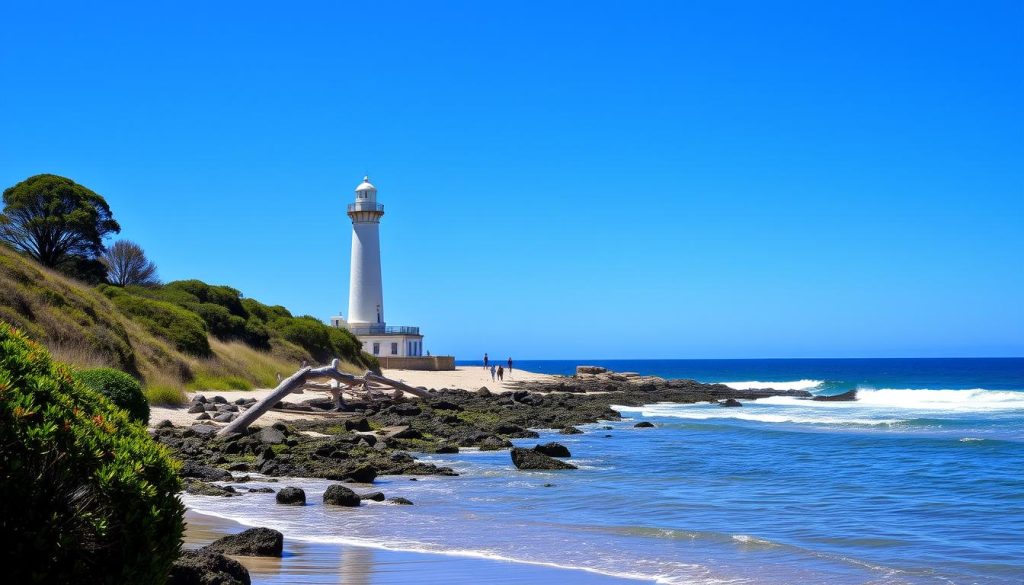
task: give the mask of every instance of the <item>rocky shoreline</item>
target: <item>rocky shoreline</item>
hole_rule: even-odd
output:
[[[484,387],[476,390],[430,389],[431,398],[346,404],[346,413],[249,428],[245,433],[217,437],[219,427],[203,419],[190,427],[175,427],[165,420],[151,431],[155,439],[166,446],[183,462],[181,473],[191,494],[232,496],[247,492],[244,485],[222,487],[209,482],[244,484],[250,472],[272,477],[308,477],[355,483],[371,483],[379,475],[456,475],[451,469],[417,461],[411,453],[454,453],[465,447],[486,450],[511,449],[511,439],[537,437],[536,428],[560,429],[565,434],[579,433],[578,425],[622,418],[610,405],[617,404],[636,406],[659,402],[714,402],[726,406],[769,396],[811,397],[806,391],[738,390],[719,384],[706,384],[691,380],[668,380],[581,366],[581,373],[550,382],[525,384],[513,391],[496,395]],[[317,399],[283,406],[325,412],[332,406],[327,400]],[[196,396],[192,405],[223,402]]]
[[[622,419],[612,404],[636,406],[659,402],[693,403],[710,402],[726,406],[769,396],[811,397],[806,391],[738,390],[719,384],[705,384],[691,380],[671,380],[583,367],[576,376],[555,378],[552,382],[522,384],[509,393],[493,393],[485,387],[476,390],[430,389],[430,398],[409,400],[391,398],[377,402],[348,403],[342,413],[251,427],[241,434],[216,436],[219,427],[204,418],[189,427],[176,427],[164,420],[151,431],[154,439],[168,447],[182,463],[181,472],[188,494],[225,497],[263,497],[282,505],[303,505],[305,501],[288,486],[277,489],[245,487],[253,472],[270,478],[291,477],[320,478],[347,484],[364,484],[361,494],[346,488],[337,490],[346,496],[326,504],[358,506],[361,499],[387,500],[386,496],[369,488],[378,475],[457,475],[453,469],[418,461],[412,453],[455,453],[464,448],[487,450],[509,449],[512,462],[520,469],[576,469],[561,460],[563,446],[553,443],[530,449],[513,449],[511,439],[538,437],[536,429],[560,429],[561,434],[580,434],[579,425]],[[326,413],[333,405],[321,398],[280,406]],[[196,395],[191,406],[200,415],[208,411],[196,405],[224,402]],[[407,500],[392,498],[390,504],[413,504]]]

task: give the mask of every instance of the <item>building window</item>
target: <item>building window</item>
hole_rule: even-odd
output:
[[[375,355],[379,355],[380,351],[380,343],[375,342],[374,344],[373,342],[373,354]]]
[[[391,354],[393,355],[397,355],[398,353],[398,343],[391,343]]]

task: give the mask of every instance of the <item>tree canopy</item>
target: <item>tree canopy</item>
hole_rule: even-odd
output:
[[[159,285],[155,264],[147,258],[141,246],[129,240],[119,240],[104,251],[100,259],[107,270],[107,278],[110,283],[121,287],[134,285],[147,287]]]
[[[0,216],[0,239],[30,256],[47,267],[58,268],[63,264],[77,259],[94,260],[104,251],[103,239],[108,235],[121,232],[104,197],[67,178],[49,174],[40,174],[29,178],[3,191],[4,210]]]

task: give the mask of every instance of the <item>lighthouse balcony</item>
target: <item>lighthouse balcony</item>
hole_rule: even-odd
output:
[[[348,205],[347,210],[349,213],[362,211],[379,212],[383,213],[385,205],[373,202],[357,202]]]
[[[412,326],[394,326],[374,325],[364,326],[358,325],[354,326],[350,325],[348,328],[350,332],[357,336],[380,335],[407,335],[420,336],[420,328]]]

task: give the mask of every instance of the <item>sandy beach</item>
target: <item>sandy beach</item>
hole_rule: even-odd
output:
[[[232,556],[248,569],[254,585],[314,584],[383,585],[415,582],[420,584],[477,583],[503,584],[540,583],[619,585],[643,583],[637,580],[612,577],[588,572],[519,563],[446,555],[395,551],[359,546],[310,542],[285,538],[283,558]],[[200,548],[225,535],[241,532],[248,527],[234,521],[189,510],[186,514],[186,530],[183,549]]]

